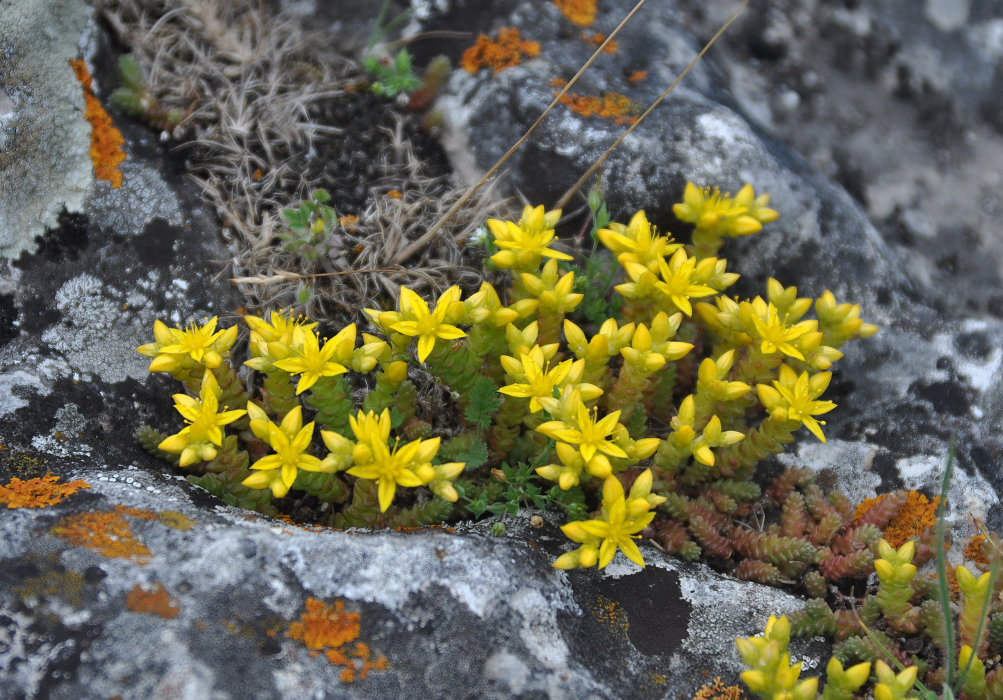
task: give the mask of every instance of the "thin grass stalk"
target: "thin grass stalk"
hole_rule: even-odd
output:
[[[702,58],[724,32],[737,18],[748,3],[748,0],[742,0],[740,5],[701,50],[697,55],[672,83],[624,132],[597,160],[561,198],[552,208],[557,209],[563,209],[571,199],[592,176],[610,154],[611,155],[621,143],[674,89],[688,73]]]

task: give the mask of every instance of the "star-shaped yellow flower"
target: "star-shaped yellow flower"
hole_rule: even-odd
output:
[[[519,224],[490,218],[486,223],[494,237],[495,245],[502,250],[491,257],[491,261],[501,268],[522,271],[531,271],[537,268],[542,257],[564,260],[572,260],[570,255],[549,248],[555,237],[554,227],[560,218],[561,210],[545,212],[543,205],[535,207],[525,206]]]
[[[554,568],[572,568],[576,566],[590,566],[596,562],[601,569],[610,563],[618,548],[633,562],[643,567],[645,562],[634,540],[639,537],[638,533],[654,519],[654,512],[644,512],[635,517],[630,517],[623,487],[617,477],[611,476],[604,480],[602,510],[598,519],[571,522],[561,527],[564,534],[573,541],[583,543],[583,547],[559,557],[554,563]],[[632,493],[632,510],[636,509],[646,496]]]
[[[567,378],[573,364],[573,360],[565,360],[552,369],[546,361],[542,367],[534,360],[532,354],[524,353],[520,357],[522,373],[526,383],[514,383],[500,388],[498,392],[511,396],[530,399],[529,406],[531,413],[536,413],[544,408],[538,400],[542,397],[553,397],[554,389],[560,386]],[[542,362],[542,352],[538,357]]]
[[[326,340],[322,348],[316,332],[300,330],[295,337],[292,356],[273,362],[275,367],[291,374],[301,374],[296,390],[297,395],[310,388],[322,377],[337,376],[348,371],[346,367],[332,359],[346,340],[350,340],[350,347],[353,347],[356,329],[355,324],[351,324],[332,338]],[[351,348],[347,356],[351,357]]]
[[[688,316],[692,316],[692,306],[689,298],[697,298],[717,294],[716,290],[708,286],[696,283],[693,278],[697,262],[696,258],[689,258],[684,250],[680,249],[676,251],[668,262],[663,259],[658,262],[662,280],[655,283],[655,288],[669,300],[680,311]]]
[[[246,410],[235,410],[218,412],[219,407],[218,402],[221,392],[214,375],[210,372],[206,372],[203,378],[198,400],[181,393],[174,395],[176,409],[184,418],[188,425],[177,434],[167,437],[158,445],[159,449],[176,454],[180,454],[179,465],[185,467],[199,460],[209,461],[215,458],[217,454],[216,447],[222,447],[223,434],[222,427],[235,421],[245,415]]]
[[[827,388],[832,376],[832,372],[821,372],[809,377],[806,371],[799,375],[785,363],[779,367],[779,381],[773,380],[773,388],[760,383],[756,387],[760,400],[771,416],[775,416],[783,420],[800,421],[822,442],[827,441],[820,427],[825,422],[816,420],[814,416],[826,413],[834,409],[837,405],[830,401],[821,401],[817,399]]]
[[[434,310],[430,311],[427,303],[415,291],[402,286],[400,292],[400,313],[402,320],[393,324],[391,329],[404,335],[418,338],[417,351],[419,361],[423,362],[433,350],[437,339],[450,340],[465,337],[466,333],[457,327],[446,322],[451,305],[459,301],[461,293],[459,286],[452,286],[439,297]]]
[[[619,446],[608,440],[616,430],[621,411],[615,411],[598,420],[597,408],[590,412],[583,402],[579,400],[573,425],[563,421],[550,421],[537,427],[538,431],[558,441],[576,445],[585,462],[589,463],[597,452],[613,457],[626,458],[626,454]]]
[[[279,426],[269,421],[260,408],[249,403],[252,431],[270,445],[275,453],[261,458],[249,467],[256,472],[243,480],[242,484],[250,488],[270,488],[275,497],[280,498],[285,496],[295,481],[298,469],[309,471],[322,471],[324,468],[320,459],[306,452],[312,439],[315,425],[313,421],[304,426],[302,422],[302,406],[296,406],[286,414]]]

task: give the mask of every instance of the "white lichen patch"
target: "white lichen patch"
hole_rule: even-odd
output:
[[[37,451],[64,457],[91,455],[92,447],[80,440],[87,425],[86,419],[75,404],[68,404],[56,411],[55,416],[56,420],[53,429],[46,435],[37,435],[32,438],[32,447]]]
[[[156,170],[144,163],[128,159],[119,166],[122,173],[122,186],[115,190],[109,182],[99,181],[95,183],[90,197],[85,204],[85,212],[118,234],[141,235],[147,223],[154,218],[160,218],[175,226],[183,224],[183,215],[176,194]]]
[[[83,274],[66,282],[55,294],[55,304],[64,318],[56,325],[44,330],[41,340],[61,354],[72,368],[82,373],[97,376],[107,383],[116,383],[131,377],[141,381],[147,374],[147,360],[135,352],[135,348],[147,342],[148,331],[135,314],[123,314],[124,294],[88,274]],[[131,295],[130,300],[137,301],[136,295]]]
[[[78,41],[87,25],[90,12],[84,0],[24,0],[0,3],[0,63],[0,88],[13,108],[7,107],[0,121],[0,206],[0,257],[16,258],[22,251],[36,249],[35,237],[58,224],[57,216],[61,210],[81,211],[85,194],[93,180],[91,159],[89,154],[91,126],[83,117],[83,90],[68,62],[78,54]]]
[[[802,441],[794,448],[775,457],[784,467],[800,467],[809,469],[817,473],[824,471],[835,476],[835,488],[842,492],[855,504],[866,498],[874,497],[881,483],[881,476],[871,470],[873,448],[866,443],[852,442],[831,439],[824,443],[816,442],[813,437],[810,441]]]

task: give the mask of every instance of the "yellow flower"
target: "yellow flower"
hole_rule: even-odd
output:
[[[503,328],[520,317],[519,311],[513,308],[504,307],[495,289],[489,282],[485,281],[477,292],[468,297],[465,301],[466,316],[471,324],[483,323],[496,328]],[[532,306],[538,305],[538,301]]]
[[[597,452],[613,457],[626,458],[626,453],[619,447],[608,439],[616,429],[621,411],[615,411],[598,420],[596,408],[591,412],[579,398],[574,424],[570,424],[564,421],[551,421],[540,425],[535,429],[554,440],[576,445],[585,462],[589,463]]]
[[[502,250],[491,257],[491,261],[501,268],[522,271],[536,270],[542,257],[564,260],[572,260],[571,256],[548,247],[555,238],[554,227],[560,218],[561,210],[545,211],[543,205],[535,207],[525,206],[519,224],[490,218],[486,223],[494,237],[495,245]]]
[[[167,437],[158,445],[159,449],[175,454],[180,454],[179,465],[185,467],[199,460],[209,461],[215,458],[217,454],[216,447],[222,447],[223,432],[222,427],[236,421],[245,414],[246,410],[235,410],[218,412],[218,402],[221,392],[214,375],[207,371],[203,377],[198,400],[181,393],[174,395],[176,409],[184,418],[188,425],[177,434]]]
[[[781,420],[800,421],[823,442],[827,442],[819,425],[825,425],[825,421],[817,421],[813,416],[827,413],[835,408],[836,404],[830,401],[819,401],[818,398],[827,388],[832,376],[831,372],[821,372],[810,377],[806,371],[799,375],[785,363],[779,367],[779,381],[773,380],[773,388],[760,383],[756,387],[760,399],[769,414]]]
[[[734,350],[729,350],[715,359],[705,358],[698,367],[697,392],[708,395],[715,401],[723,402],[732,401],[741,397],[751,391],[751,387],[746,383],[738,381],[727,381],[728,374],[731,370],[734,359]]]
[[[435,347],[436,338],[449,340],[465,337],[466,333],[455,326],[446,322],[451,305],[459,300],[461,292],[458,286],[452,286],[438,298],[434,311],[430,311],[428,305],[419,295],[402,285],[400,292],[400,313],[402,320],[393,324],[390,329],[407,336],[418,337],[417,351],[419,362],[423,362]]]
[[[565,535],[570,539],[592,549],[598,549],[598,567],[603,568],[610,563],[618,548],[633,562],[643,567],[644,561],[640,551],[633,540],[639,537],[638,533],[646,527],[654,518],[654,513],[648,511],[637,517],[629,517],[622,484],[616,477],[610,476],[603,483],[603,499],[600,517],[592,520],[569,522],[561,528]],[[586,565],[581,559],[581,554],[570,552],[555,560],[554,568],[569,568]]]
[[[302,425],[302,406],[296,406],[284,416],[279,426],[261,417],[264,412],[257,408],[250,409],[252,417],[252,431],[270,445],[275,452],[260,459],[249,467],[256,471],[241,482],[245,486],[258,489],[270,488],[276,498],[284,497],[295,482],[298,468],[308,471],[323,471],[325,467],[317,457],[306,453],[313,436],[314,422]]]
[[[381,512],[385,512],[392,502],[398,485],[409,487],[423,486],[436,480],[447,481],[446,477],[455,471],[455,467],[448,467],[438,472],[430,463],[437,453],[441,441],[438,437],[428,440],[415,440],[402,446],[396,441],[392,449],[387,445],[391,424],[389,409],[385,409],[378,418],[373,412],[364,413],[360,411],[358,416],[349,416],[350,426],[357,440],[353,455],[354,465],[347,472],[356,477],[377,482],[378,498]],[[440,484],[439,490],[449,494]]]
[[[874,689],[874,700],[916,700],[915,696],[909,695],[915,683],[918,673],[918,666],[909,666],[896,675],[894,671],[882,660],[876,660],[874,668],[878,681]]]
[[[274,367],[290,373],[290,374],[301,374],[296,390],[297,395],[310,388],[322,377],[336,376],[347,372],[347,368],[331,359],[349,334],[354,346],[355,324],[351,324],[333,338],[326,340],[323,347],[320,346],[318,336],[312,331],[300,331],[295,338],[292,356],[273,362]]]
[[[290,356],[293,352],[294,340],[298,333],[310,333],[317,326],[316,322],[307,323],[304,317],[292,317],[292,310],[272,311],[268,322],[258,316],[248,315],[244,317],[245,322],[251,329],[249,347],[252,357],[243,364],[257,371],[268,372],[272,370],[274,362]]]
[[[544,266],[539,276],[528,273],[521,273],[521,279],[528,293],[539,300],[540,309],[553,312],[566,313],[573,311],[583,298],[583,294],[573,292],[575,273],[571,271],[559,277],[559,271],[556,259],[550,259]]]
[[[213,316],[201,326],[193,322],[184,329],[170,329],[158,321],[154,324],[155,343],[137,347],[137,352],[154,358],[149,367],[150,372],[173,372],[192,368],[199,364],[211,370],[219,367],[235,341],[237,336],[237,327],[233,326],[216,332],[217,317]]]
[[[567,360],[550,369],[549,362],[544,363],[542,367],[534,360],[531,354],[524,353],[520,357],[522,373],[526,383],[515,383],[499,388],[499,392],[510,396],[530,399],[529,406],[531,413],[536,413],[543,408],[539,401],[539,397],[553,397],[554,389],[559,386],[566,380],[573,364],[573,360]],[[541,352],[538,357],[542,361],[543,357]]]
[[[613,222],[607,229],[600,229],[597,234],[601,242],[616,255],[621,265],[631,262],[643,265],[653,273],[658,271],[658,262],[666,256],[681,248],[681,244],[674,243],[671,237],[659,236],[656,229],[647,219],[644,211],[640,210],[634,214],[627,226]]]
[[[693,224],[700,230],[715,230],[720,234],[734,237],[753,234],[762,229],[762,224],[777,219],[777,212],[765,206],[769,201],[769,194],[756,198],[751,185],[745,185],[733,199],[728,193],[722,194],[717,187],[712,190],[708,187],[699,188],[692,183],[687,183],[684,193],[684,202],[674,205],[673,210],[676,216],[682,221]]]
[[[713,415],[704,427],[701,436],[693,442],[692,449],[694,458],[699,462],[712,467],[715,463],[715,458],[711,448],[724,447],[734,444],[744,439],[743,433],[736,431],[722,431],[721,422],[717,415]]]
[[[674,253],[671,259],[667,263],[664,259],[659,261],[659,269],[663,280],[655,283],[655,289],[668,298],[674,307],[688,316],[692,316],[692,306],[689,298],[697,298],[715,294],[716,290],[705,285],[695,283],[693,278],[697,260],[687,256],[685,251],[681,249]]]
[[[802,321],[790,327],[787,326],[788,317],[781,318],[777,309],[772,303],[767,303],[765,310],[760,305],[755,305],[757,313],[753,313],[752,318],[755,331],[761,343],[760,349],[763,354],[771,354],[779,351],[791,357],[801,360],[805,359],[801,351],[792,344],[807,333],[814,332],[817,327],[817,322],[813,320]],[[760,311],[766,312],[761,315]]]

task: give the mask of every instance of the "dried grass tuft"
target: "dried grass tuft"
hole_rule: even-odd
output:
[[[354,226],[335,232],[328,255],[313,262],[283,251],[274,238],[287,229],[280,211],[297,205],[313,189],[329,187],[331,175],[316,175],[315,153],[325,140],[339,137],[339,130],[318,120],[324,100],[336,99],[365,77],[356,60],[332,52],[330,37],[306,30],[291,16],[263,14],[258,2],[223,0],[97,0],[102,15],[149,73],[150,90],[164,107],[191,110],[174,134],[186,156],[188,172],[217,210],[230,237],[233,274],[251,312],[291,306],[336,326],[360,319],[361,308],[393,300],[403,283],[429,298],[453,284],[476,289],[482,278],[479,257],[464,250],[462,243],[488,216],[500,214],[503,205],[490,189],[464,203],[447,224],[410,259],[393,262],[410,242],[422,237],[463,194],[441,177],[431,177],[404,136],[400,118],[380,158],[380,179],[370,183],[367,203]],[[305,285],[311,289],[305,305],[296,299]],[[400,200],[384,196],[392,188],[404,193]]]

